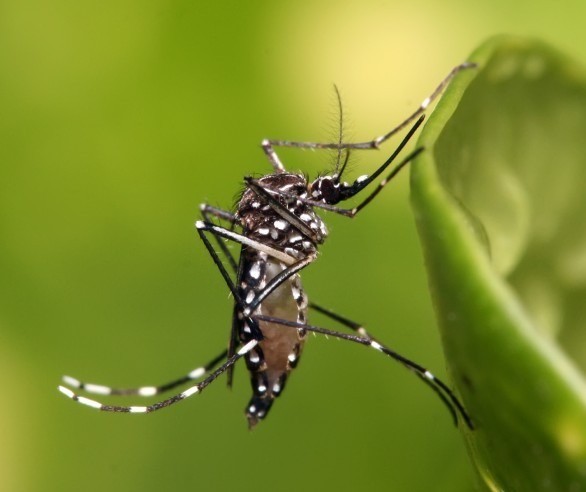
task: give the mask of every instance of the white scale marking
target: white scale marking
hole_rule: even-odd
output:
[[[102,406],[102,404],[94,400],[85,397],[79,396],[78,395],[77,400],[77,401],[82,404],[89,406],[93,408],[100,409]]]
[[[257,388],[259,392],[263,393],[266,392],[267,388],[265,385],[259,385]]]
[[[424,109],[426,109],[430,103],[432,98],[428,97],[421,103],[421,108]]]
[[[80,388],[81,386],[81,382],[75,378],[66,375],[62,377],[62,381],[66,384],[73,387]]]
[[[267,228],[260,228],[256,231],[261,235],[268,235],[269,233],[269,229]]]
[[[299,258],[300,256],[300,252],[295,249],[290,247],[286,247],[284,252],[294,257]]]
[[[247,304],[251,304],[253,301],[255,297],[255,294],[253,290],[249,291],[246,297],[245,301]]]
[[[182,398],[187,398],[198,392],[199,392],[199,390],[198,386],[194,386],[190,388],[181,393]]]
[[[271,229],[270,234],[272,239],[277,240],[279,236],[278,231],[275,229]]]
[[[75,394],[68,388],[61,386],[59,386],[58,389],[60,392],[69,398],[73,399],[75,398]]]
[[[436,379],[435,378],[434,375],[430,372],[426,370],[424,373],[424,375],[427,379],[432,380]]]
[[[371,344],[371,347],[379,351],[382,351],[382,347],[379,343],[375,341],[371,341],[370,346]]]
[[[238,351],[238,355],[243,355],[250,351],[253,348],[258,344],[258,341],[256,340],[252,340],[245,345]]]
[[[206,223],[202,221],[197,221],[195,225],[197,229],[209,229],[216,232],[223,237],[225,237],[239,243],[250,247],[258,251],[271,256],[291,266],[296,260],[280,251],[267,245],[260,243],[249,238],[220,227],[212,225],[206,225]]]
[[[356,183],[360,183],[368,179],[369,176],[367,175],[363,175],[361,176],[356,179]]]
[[[303,240],[302,236],[298,235],[294,235],[296,236],[292,236],[289,240],[290,243],[295,243]]]
[[[148,411],[148,407],[144,406],[130,406],[129,409],[130,413],[147,413]]]
[[[259,262],[255,262],[252,266],[249,273],[252,278],[257,279],[260,277],[260,264]]]
[[[96,394],[107,395],[111,394],[111,388],[107,387],[107,386],[94,384],[88,383],[90,384],[85,384],[84,387],[87,392]]]
[[[260,360],[260,359],[259,355],[255,352],[251,352],[251,354],[249,358],[250,362],[251,362],[255,364],[259,362]]]
[[[192,379],[196,379],[202,377],[205,373],[206,371],[204,367],[200,367],[191,371],[188,375],[189,378]]]
[[[300,215],[300,219],[305,222],[308,222],[312,220],[313,218],[312,216],[306,213],[304,213]]]
[[[147,386],[139,388],[138,394],[141,396],[153,396],[157,394],[157,388],[153,386]]]
[[[281,387],[279,383],[275,383],[273,386],[272,391],[275,393],[279,393],[281,389]]]
[[[288,224],[286,221],[282,220],[275,220],[274,223],[275,228],[276,228],[283,231],[287,229],[288,225]]]
[[[288,355],[288,359],[290,362],[294,362],[296,359],[297,358],[295,353],[291,353]]]

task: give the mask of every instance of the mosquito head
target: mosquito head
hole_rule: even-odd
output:
[[[319,201],[330,205],[334,205],[342,201],[349,199],[360,191],[370,183],[369,176],[365,175],[360,177],[352,184],[345,182],[340,182],[340,178],[338,172],[331,175],[320,176],[310,184],[310,196],[312,200]]]
[[[338,157],[338,162],[333,173],[319,177],[311,183],[310,188],[311,199],[325,203],[330,205],[334,205],[354,195],[353,189],[357,184],[349,185],[348,183],[340,181],[341,176],[346,168],[350,154],[349,150],[347,150],[345,159],[340,167],[340,154]]]

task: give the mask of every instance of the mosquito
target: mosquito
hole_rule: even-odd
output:
[[[472,420],[452,390],[423,366],[399,354],[370,335],[362,325],[308,300],[300,279],[300,272],[316,260],[318,247],[324,242],[328,234],[325,224],[317,213],[318,209],[352,218],[365,208],[402,169],[424,150],[420,147],[408,154],[353,208],[343,208],[338,205],[360,194],[396,161],[425,118],[424,112],[458,73],[476,65],[466,62],[455,67],[411,115],[390,131],[370,141],[354,143],[343,142],[341,128],[338,143],[301,142],[281,140],[263,140],[261,146],[272,167],[272,172],[259,178],[244,177],[245,188],[233,213],[207,204],[201,204],[201,219],[196,222],[196,230],[232,294],[234,301],[231,333],[227,349],[206,364],[177,379],[158,386],[144,386],[136,388],[118,388],[82,382],[70,376],[63,376],[64,385],[58,388],[64,395],[81,404],[106,412],[150,413],[172,405],[199,393],[226,372],[231,387],[234,364],[243,357],[251,378],[252,396],[245,410],[250,429],[266,417],[275,400],[283,391],[290,373],[298,364],[308,333],[321,334],[367,346],[398,362],[412,372],[433,390],[449,410],[456,426],[461,418],[469,429],[473,428]],[[310,181],[302,174],[288,172],[275,151],[275,147],[292,147],[304,149],[333,149],[337,151],[337,161],[333,171]],[[378,149],[380,145],[409,125],[409,130],[392,154],[372,174],[360,176],[350,184],[341,180],[351,151],[363,149]],[[71,389],[97,395],[131,395],[147,397],[154,396],[194,381],[201,380],[183,391],[151,405],[129,406],[108,405],[77,394]],[[347,333],[308,324],[307,315],[309,308],[317,311],[351,331]],[[240,255],[237,262],[225,242],[240,244]],[[342,108],[339,95],[340,128],[342,124]]]

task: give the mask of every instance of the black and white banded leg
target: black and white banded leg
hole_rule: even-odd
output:
[[[453,392],[443,381],[436,377],[427,369],[415,362],[410,360],[386,346],[375,340],[366,336],[361,336],[343,333],[315,326],[262,315],[255,315],[252,319],[278,324],[287,327],[304,330],[349,341],[370,347],[398,362],[421,378],[423,380],[428,382],[448,407],[454,419],[456,426],[458,423],[458,415],[461,416],[469,429],[474,429],[474,425],[470,417],[458,399]],[[343,318],[338,316],[338,320]]]
[[[340,323],[344,326],[359,334],[360,336],[370,340],[380,345],[380,342],[374,337],[360,324],[353,321],[330,310],[310,302],[309,307]],[[436,384],[433,384],[427,376],[419,371],[414,371],[412,367],[407,367],[436,393],[443,402],[452,416],[455,424],[457,425],[458,419],[454,407],[444,392],[439,389]]]
[[[200,211],[205,222],[211,223],[211,217],[215,217],[231,224],[232,228],[237,224],[237,220],[234,214],[231,212],[204,203],[200,205]],[[230,264],[231,268],[236,272],[238,267],[236,261],[226,245],[219,236],[215,236],[217,244]]]
[[[276,172],[284,172],[284,167],[272,147],[290,147],[312,149],[378,149],[381,144],[406,127],[414,120],[425,112],[431,103],[439,96],[455,75],[461,71],[475,67],[474,63],[465,62],[453,68],[428,97],[425,98],[417,109],[408,117],[388,132],[369,141],[352,143],[339,142],[333,143],[303,142],[273,139],[267,139],[262,141],[262,148],[267,155]]]
[[[216,236],[222,237],[252,248],[260,252],[263,252],[287,265],[292,265],[299,260],[283,252],[263,243],[258,242],[243,235],[208,222],[200,221],[196,221],[196,228],[198,233],[206,245],[207,245],[205,237],[205,232],[209,232]],[[215,257],[219,259],[216,253]]]
[[[192,381],[200,379],[214,369],[220,362],[226,358],[227,350],[225,350],[205,365],[198,367],[181,377],[160,385],[143,386],[134,388],[118,388],[92,383],[86,383],[70,376],[62,376],[63,383],[71,388],[91,394],[106,395],[133,396],[139,396],[148,397],[157,395],[163,393]]]
[[[177,403],[202,392],[205,388],[237,362],[241,358],[257,346],[259,342],[258,340],[251,340],[238,350],[238,352],[231,357],[223,364],[199,383],[190,387],[184,391],[173,396],[165,400],[150,405],[142,406],[127,406],[109,405],[78,395],[68,388],[63,386],[58,387],[59,391],[66,396],[79,403],[102,411],[126,413],[150,413]]]

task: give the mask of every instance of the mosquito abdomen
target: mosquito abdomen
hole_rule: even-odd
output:
[[[297,364],[306,335],[304,330],[284,330],[282,326],[260,320],[259,327],[264,339],[246,357],[247,365],[250,373],[253,395],[246,409],[246,414],[251,428],[266,416],[274,400],[283,390],[289,373]],[[270,294],[255,310],[253,315],[260,314],[302,323],[306,321],[308,303],[298,275],[294,275]],[[240,287],[241,295],[244,300],[253,298],[255,291],[260,290],[286,267],[283,263],[258,252],[249,250],[242,253],[245,257],[242,270]],[[239,335],[242,342],[250,340],[252,335],[244,316]]]

